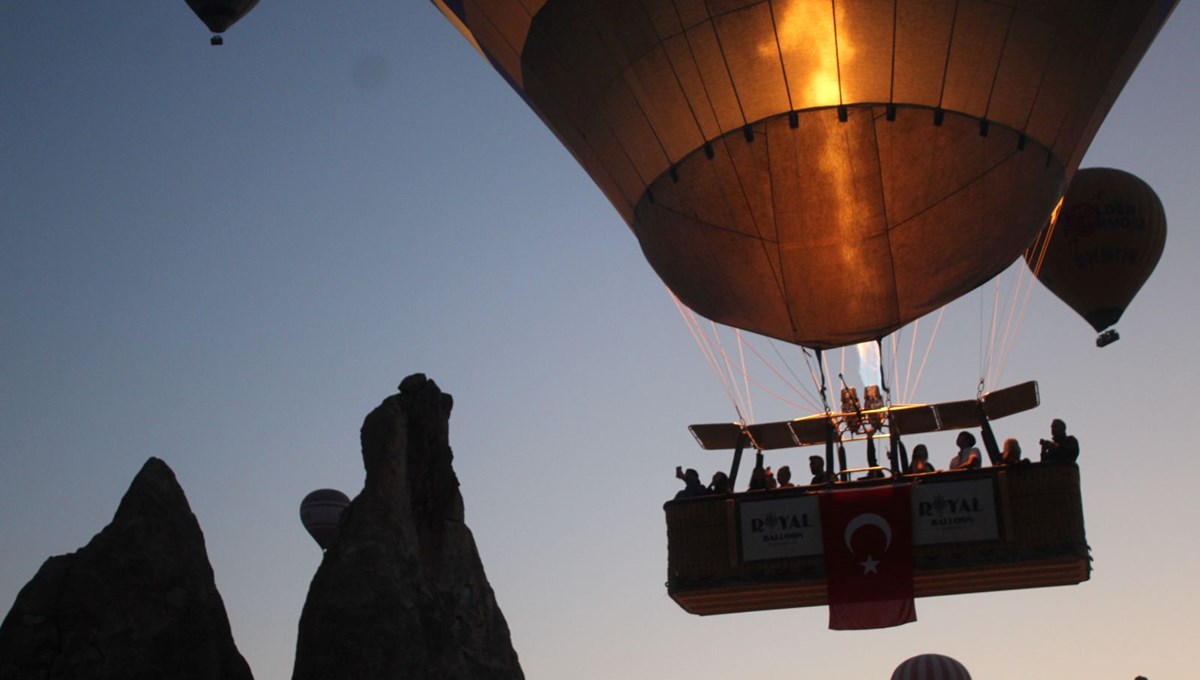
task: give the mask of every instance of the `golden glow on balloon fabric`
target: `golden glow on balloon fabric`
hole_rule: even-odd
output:
[[[714,321],[809,346],[835,347],[880,337],[977,287],[1016,259],[1045,223],[1105,114],[1175,4],[1175,0],[1050,0],[1034,3],[969,0],[434,0],[542,117],[609,198],[636,235],[649,263],[683,303]]]
[[[1074,310],[1099,332],[1116,323],[1155,268],[1164,250],[1167,229],[1165,213],[1161,201],[1147,183],[1128,172],[1109,168],[1085,168],[1076,174],[1065,196],[1057,222],[1038,238],[1025,255],[1026,262],[1044,285]]]

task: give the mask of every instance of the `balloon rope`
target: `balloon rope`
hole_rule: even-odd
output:
[[[1019,271],[1015,274],[1016,280],[1009,301],[1005,307],[1005,318],[996,354],[997,358],[993,360],[989,374],[989,384],[995,385],[999,383],[1009,356],[1015,344],[1015,335],[1020,323],[1020,317],[1023,313],[1022,292],[1031,290],[1032,278],[1027,267],[1015,264]],[[1025,295],[1026,303],[1029,295]],[[1022,310],[1020,316],[1017,311]]]
[[[739,422],[746,422],[737,396],[722,371],[713,350],[712,343],[700,327],[690,309],[686,308],[668,288],[668,293],[675,304],[685,324],[691,333],[702,354],[708,362],[713,372],[719,380],[737,415]]]
[[[1063,202],[1061,197],[1052,212],[1046,230],[1035,239],[1029,250],[1035,263],[1030,267],[1022,267],[1014,291],[1009,317],[1001,346],[1000,358],[996,367],[993,384],[998,381],[1006,366],[1015,342],[1016,335],[1023,322],[1034,287],[1034,281],[1039,275],[1044,262],[1049,243],[1054,233]]]
[[[755,348],[753,344],[748,341],[744,341],[746,346],[761,362],[769,370],[797,396],[806,402],[807,406],[815,410],[819,410],[818,406],[810,396],[801,391],[798,385],[801,381],[792,374],[796,382],[794,383],[785,376]],[[802,405],[780,396],[757,381],[753,382],[766,392],[795,407],[801,407]],[[783,361],[782,355],[779,360]]]
[[[1016,309],[1014,314],[1015,318],[1010,329],[1006,329],[1006,336],[1005,343],[997,371],[997,379],[1006,366],[1014,344],[1017,332],[1022,325],[1035,285],[1036,275],[1027,267],[1023,267],[1019,277],[1018,288],[1014,292],[1014,299],[1020,298],[1020,302],[1013,305]],[[1037,268],[1041,268],[1041,258],[1039,255]],[[1020,291],[1023,282],[1024,286],[1024,292]]]
[[[910,402],[912,397],[911,384],[912,372],[913,364],[919,331],[920,318],[913,323],[913,332],[909,344],[909,353],[903,385],[902,397],[902,401],[906,403]]]
[[[768,338],[768,342],[779,361],[787,370],[791,380],[781,375],[779,377],[792,391],[806,401],[811,403],[814,410],[820,410],[816,408],[817,398],[812,392],[804,391],[804,383],[786,359],[780,352],[776,342]],[[810,374],[810,378],[815,386],[819,389],[816,377],[809,362],[807,350],[801,345],[800,349]],[[774,370],[773,365],[762,359],[767,366]],[[752,344],[750,350],[755,351]]]
[[[725,375],[734,393],[737,394],[738,402],[742,407],[737,409],[739,416],[743,418],[742,422],[753,422],[744,420],[745,416],[751,416],[745,406],[744,396],[738,390],[738,385],[730,359],[725,349],[718,331],[714,322],[709,321],[712,332],[711,337],[717,350],[724,367]]]
[[[983,384],[983,378],[985,362],[984,355],[985,338],[984,329],[984,293],[982,285],[979,290],[978,305],[979,318],[978,323],[978,355],[977,353],[978,366],[979,384]]]
[[[994,277],[994,290],[992,304],[992,312],[989,327],[988,347],[986,356],[985,369],[980,376],[981,386],[985,391],[989,384],[988,379],[990,377],[996,350],[998,325],[998,316],[1000,308],[1001,293],[1001,275]]]
[[[893,380],[897,383],[896,387],[898,396],[900,393],[900,386],[898,357],[897,355],[899,347],[899,336],[903,329],[898,329],[895,333],[890,336],[892,369]]]
[[[741,367],[744,394],[747,411],[752,422],[756,422],[754,412],[749,376],[746,366],[744,349],[745,345],[744,339],[740,329],[735,329],[735,333],[738,343],[738,347],[739,359]]]
[[[936,322],[927,345],[915,379],[912,386],[912,393],[915,394],[921,379],[940,326],[945,310],[945,306],[939,309]]]
[[[827,414],[831,413],[828,398],[828,389],[826,379],[828,372],[828,365],[826,353],[820,350],[816,350],[816,356],[818,367],[820,371],[820,393],[824,412]]]
[[[823,391],[824,387],[823,382],[823,374],[819,379],[817,372],[814,370],[808,349],[802,347],[801,351],[810,374],[810,377],[823,401],[824,397]],[[818,352],[817,360],[818,364],[818,372],[820,369],[820,352]]]
[[[1063,204],[1063,198],[1060,197],[1059,201],[1052,212],[1048,227],[1045,231],[1045,238],[1039,236],[1031,247],[1035,254],[1036,264],[1033,270],[1034,276],[1040,276],[1040,271],[1043,265],[1045,256],[1048,249],[1048,245],[1053,236],[1057,224],[1057,220]]]
[[[810,408],[814,410],[820,410],[815,404],[802,404],[792,400],[783,395],[776,392],[760,382],[756,379],[750,377],[750,382],[767,394],[792,407],[799,411],[806,408]]]

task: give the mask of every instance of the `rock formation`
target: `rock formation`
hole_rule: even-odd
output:
[[[251,671],[234,644],[224,605],[216,588],[201,529],[170,467],[153,457],[142,468],[121,501],[112,522],[78,552],[49,558],[19,594],[0,628],[0,680],[89,680],[93,679],[150,680],[251,680]]]
[[[362,452],[366,473],[365,487],[343,514],[338,540],[328,549],[311,585],[299,627],[293,680],[513,680],[523,678],[506,623],[487,580],[470,529],[465,525],[463,504],[454,470],[448,434],[452,398],[420,373],[403,380],[399,394],[388,397],[365,420],[361,430]]]

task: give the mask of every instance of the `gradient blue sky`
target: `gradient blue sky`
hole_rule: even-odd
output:
[[[1044,290],[1036,289],[1000,385],[1039,379],[1044,408],[998,423],[998,434],[1033,444],[1057,415],[1078,435],[1094,578],[1081,586],[918,600],[918,623],[878,632],[830,632],[823,608],[704,618],[684,614],[667,596],[662,502],[676,492],[675,464],[709,471],[727,465],[727,456],[697,450],[686,425],[734,419],[733,409],[625,225],[553,136],[433,7],[425,2],[266,0],[215,48],[184,2],[2,2],[0,134],[0,615],[47,556],[77,550],[108,522],[129,482],[148,456],[161,456],[176,472],[201,523],[238,644],[260,680],[289,678],[299,611],[321,554],[298,522],[298,502],[311,489],[330,486],[355,494],[363,483],[357,433],[363,417],[409,373],[425,372],[456,399],[451,435],[468,518],[527,676],[533,680],[686,678],[703,680],[768,673],[884,679],[908,655],[934,651],[959,658],[978,680],[1039,677],[1161,680],[1194,676],[1196,482],[1200,469],[1190,433],[1196,400],[1198,155],[1200,4],[1182,2],[1107,119],[1083,164],[1127,169],[1153,185],[1166,206],[1171,232],[1159,270],[1119,324],[1123,340],[1098,351],[1090,328]],[[979,376],[980,312],[991,293],[977,293],[950,307],[916,398],[925,401],[971,397]],[[756,395],[758,420],[802,415]],[[936,465],[952,454],[951,438],[928,438]],[[806,450],[774,459],[802,467]],[[780,348],[794,369],[804,370],[797,353]]]

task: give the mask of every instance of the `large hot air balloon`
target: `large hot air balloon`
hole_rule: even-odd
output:
[[[1162,203],[1152,189],[1141,179],[1127,172],[1109,168],[1089,168],[1078,171],[1065,197],[1057,221],[1047,228],[1026,252],[1025,261],[1044,285],[1100,332],[1115,324],[1155,268],[1164,249],[1166,234],[1166,219]],[[1115,330],[1101,335],[1097,342],[1102,345],[1116,339]]]
[[[891,680],[971,680],[971,676],[967,670],[959,661],[943,655],[935,654],[922,654],[906,660],[897,667],[891,676]]]
[[[350,502],[349,498],[343,493],[334,489],[320,489],[307,494],[300,505],[300,517],[306,529],[323,550],[328,549],[337,539],[341,515]]]
[[[214,34],[221,34],[253,9],[260,0],[187,0],[187,4],[194,12]],[[220,35],[214,35],[211,40],[212,45],[219,45],[224,42]]]
[[[545,121],[605,193],[634,232],[650,265],[684,304],[713,321],[811,347],[827,348],[876,339],[970,291],[1011,264],[1042,228],[1114,100],[1169,14],[1177,0],[1048,0],[1032,4],[968,0],[432,0]]]

